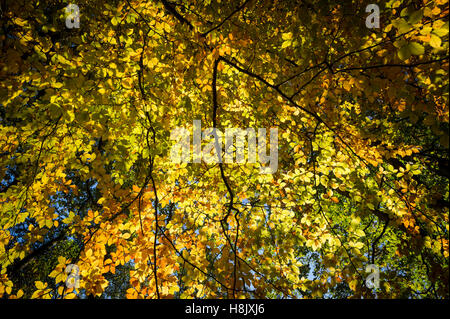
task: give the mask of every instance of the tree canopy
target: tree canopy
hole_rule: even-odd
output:
[[[0,298],[449,298],[449,207],[448,0],[392,0],[379,2],[379,27],[367,27],[369,1],[163,0],[75,0],[80,13],[78,26],[66,10],[69,1],[0,0]],[[260,174],[261,163],[174,163],[171,159],[171,131],[180,126],[192,132],[194,120],[201,120],[203,128],[278,128],[278,169],[271,174]],[[379,267],[380,287],[366,285],[368,264]]]

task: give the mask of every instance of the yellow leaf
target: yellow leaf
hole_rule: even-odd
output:
[[[355,291],[357,286],[358,281],[355,279],[349,282],[349,286],[351,290]]]
[[[122,238],[126,239],[130,238],[131,234],[127,232],[128,233],[124,233],[122,236]]]
[[[132,80],[131,78],[127,78],[123,80],[122,83],[123,87],[128,89],[132,88]]]
[[[40,290],[43,290],[47,285],[47,283],[44,284],[44,283],[40,281],[36,281],[35,284],[36,288]]]
[[[293,33],[291,32],[287,32],[289,33],[283,33],[282,35],[282,39],[285,40],[291,40],[293,37]]]
[[[436,35],[435,34],[431,34],[430,42],[429,42],[431,46],[435,48],[439,48],[440,47],[442,42],[440,38]]]

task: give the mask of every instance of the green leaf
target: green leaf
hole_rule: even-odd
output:
[[[408,23],[412,25],[413,25],[421,21],[423,17],[423,9],[416,11],[411,14],[408,20]]]
[[[401,17],[404,17],[408,15],[410,10],[409,9],[407,6],[406,8],[402,9],[401,13],[400,14]]]
[[[403,40],[404,39],[400,39],[398,40],[393,43],[395,47],[399,49],[407,44],[407,41]]]
[[[410,58],[411,56],[411,52],[409,46],[410,45],[404,45],[398,52],[398,57],[402,60],[404,61]]]
[[[412,42],[408,44],[409,51],[410,51],[412,55],[422,55],[424,52],[424,47],[420,44],[416,42]]]
[[[361,237],[365,236],[365,234],[363,230],[359,229],[354,233],[358,236]]]
[[[59,105],[55,103],[50,103],[48,111],[49,109],[50,117],[53,119],[57,119],[62,113],[62,111]]]
[[[393,25],[397,28],[399,33],[403,33],[407,32],[411,29],[411,25],[406,21],[402,18],[398,19],[393,22]]]

